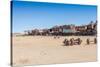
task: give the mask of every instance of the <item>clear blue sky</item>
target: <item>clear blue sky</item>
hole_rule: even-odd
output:
[[[96,21],[97,19],[97,6],[87,5],[81,5],[69,4],[65,4],[51,3],[35,2],[19,1],[13,1],[13,5],[12,9],[13,8],[12,12],[13,16],[13,32],[23,32],[24,30],[28,30],[29,28],[29,30],[37,28],[39,29],[46,28],[51,28],[53,26],[57,25],[72,24],[79,25],[83,24],[87,24],[91,21]]]

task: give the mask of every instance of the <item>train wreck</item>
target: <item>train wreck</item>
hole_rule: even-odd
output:
[[[62,36],[73,35],[77,36],[78,35],[86,36],[84,35],[96,35],[97,33],[97,21],[95,22],[91,21],[90,23],[86,25],[76,26],[74,24],[66,25],[59,26],[55,26],[49,29],[38,29],[28,30],[24,31],[25,33],[25,35],[31,35],[36,36],[34,35],[47,36]]]

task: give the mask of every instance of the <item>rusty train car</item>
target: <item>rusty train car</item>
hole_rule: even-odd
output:
[[[73,35],[77,36],[80,35],[84,36],[85,35],[97,35],[97,21],[95,22],[91,21],[90,23],[86,25],[76,26],[72,24],[68,25],[56,26],[53,27],[49,29],[44,29],[38,30],[40,29],[29,30],[25,31],[25,35],[35,35],[48,36],[54,36],[52,35],[57,36],[62,36]]]

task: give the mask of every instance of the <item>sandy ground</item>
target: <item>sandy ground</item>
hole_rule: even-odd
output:
[[[88,45],[86,43],[86,39],[89,38],[92,40],[97,37],[93,36],[65,36],[59,38],[61,39],[54,39],[54,37],[52,36],[16,36],[18,37],[14,36],[13,39],[12,43],[13,41],[12,47],[13,45],[13,64],[14,66],[31,65],[46,64],[54,64],[65,63],[84,62],[95,61],[97,60],[96,49],[96,44],[90,43],[92,44]],[[70,39],[68,38],[73,38],[71,37],[77,38],[78,38],[78,37],[82,39],[83,41],[81,45],[67,46],[63,46],[63,43],[62,43],[65,38]]]

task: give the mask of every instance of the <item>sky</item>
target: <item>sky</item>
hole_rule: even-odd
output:
[[[94,21],[94,23],[97,19],[97,6],[91,5],[80,5],[70,4],[52,3],[40,2],[36,2],[20,1],[15,1],[11,2],[12,4],[12,29],[13,33],[18,32],[24,32],[25,30],[29,30],[37,28],[38,29],[50,28],[57,25],[66,25],[64,24],[68,25],[69,24],[82,25],[90,23],[90,21]]]

